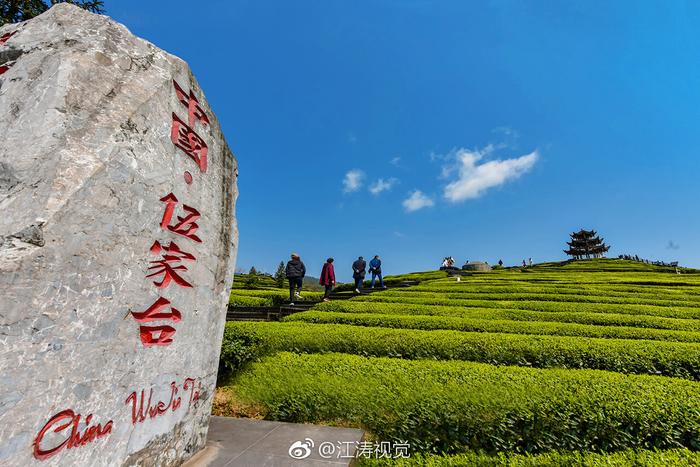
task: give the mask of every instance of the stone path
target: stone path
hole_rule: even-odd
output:
[[[211,420],[206,448],[185,463],[183,467],[284,467],[288,466],[331,467],[349,466],[356,449],[357,443],[363,440],[364,432],[358,429],[339,428],[316,425],[276,422],[213,416]],[[290,456],[290,448],[295,442],[300,447],[297,451],[301,456],[307,452],[301,444],[311,445],[310,440],[313,444],[310,453],[302,459],[295,459]],[[318,449],[322,443],[332,443],[336,448],[334,455],[322,457]],[[338,459],[338,454],[345,456]]]

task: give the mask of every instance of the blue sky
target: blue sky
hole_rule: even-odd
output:
[[[240,166],[238,216],[240,235],[238,267],[271,270],[292,251],[299,251],[311,274],[317,275],[326,256],[335,256],[340,279],[349,280],[350,263],[358,255],[382,255],[386,274],[438,268],[442,257],[515,264],[530,256],[534,261],[561,260],[568,232],[582,227],[597,229],[612,246],[611,255],[628,253],[700,267],[700,217],[698,211],[700,164],[700,3],[633,1],[316,1],[208,1],[196,5],[183,1],[106,0],[108,13],[135,33],[189,62],[221,124]]]

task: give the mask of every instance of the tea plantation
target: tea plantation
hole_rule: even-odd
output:
[[[372,440],[410,443],[412,458],[362,460],[367,465],[653,465],[700,465],[700,445],[700,271],[682,269],[679,276],[674,269],[621,260],[584,260],[474,273],[458,282],[441,271],[400,276],[420,282],[416,286],[315,305],[310,311],[294,314],[279,322],[228,322],[222,349],[222,376],[215,403],[215,413],[287,421],[362,427]]]

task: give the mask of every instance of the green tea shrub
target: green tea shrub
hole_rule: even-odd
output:
[[[239,335],[253,335],[258,337],[265,352],[292,351],[303,353],[343,352],[353,354],[411,359],[464,360],[502,365],[514,365],[547,368],[551,367],[600,369],[628,373],[663,375],[700,380],[700,344],[641,340],[605,339],[574,337],[529,335],[441,330],[428,331],[356,326],[337,324],[309,324],[301,322],[230,322],[225,326]]]
[[[700,447],[700,386],[693,381],[588,370],[537,369],[495,366],[470,362],[416,361],[386,358],[373,358],[342,354],[302,355],[284,352],[262,359],[239,376],[236,387],[243,400],[265,406],[267,419],[295,422],[339,422],[366,427],[379,439],[409,443],[415,452],[455,454],[471,450],[491,454],[499,452],[536,453],[557,450],[613,451],[630,448],[659,449],[686,447],[696,450]]]
[[[445,316],[384,314],[374,313],[345,313],[318,311],[309,311],[288,316],[285,321],[299,321],[318,324],[345,324],[357,326],[431,330],[454,330],[470,332],[490,332],[516,334],[551,335],[581,337],[657,340],[700,343],[700,332],[639,328],[627,326],[605,326],[571,323],[522,321]]]
[[[262,342],[259,336],[251,333],[242,332],[235,327],[229,326],[225,326],[222,343],[219,367],[219,376],[229,376],[236,373],[248,363],[258,357],[262,352]]]
[[[322,303],[314,307],[314,311],[352,313],[365,313],[437,316],[525,321],[574,323],[607,326],[624,326],[689,331],[700,331],[700,321],[680,318],[670,318],[653,315],[616,313],[607,313],[601,310],[589,311],[537,311],[507,307],[489,308],[451,305],[437,306],[422,304],[372,301],[364,302],[350,300],[344,301]],[[550,307],[545,309],[550,310],[558,309]]]
[[[233,289],[230,294],[229,304],[235,306],[280,306],[289,300],[289,290],[275,289],[256,289],[252,290],[240,289]],[[302,291],[302,298],[295,299],[298,301],[316,301],[321,299],[323,294],[318,292],[306,291]]]
[[[543,297],[539,300],[472,299],[464,298],[447,298],[442,294],[410,294],[398,295],[391,291],[365,296],[361,296],[351,301],[390,303],[417,304],[436,306],[451,306],[489,308],[498,309],[520,309],[536,311],[610,313],[656,316],[689,319],[700,319],[700,308],[694,307],[663,305],[654,305],[634,303],[623,304],[615,303],[594,303],[558,301],[550,301]]]
[[[598,453],[571,451],[556,451],[539,454],[502,454],[492,456],[473,452],[460,454],[442,456],[417,453],[409,458],[390,459],[386,458],[359,458],[359,466],[364,467],[381,467],[385,466],[402,467],[420,466],[425,467],[565,467],[577,466],[594,467],[652,467],[663,466],[688,467],[700,465],[700,453],[687,449],[649,450],[640,450],[629,449],[611,453]]]

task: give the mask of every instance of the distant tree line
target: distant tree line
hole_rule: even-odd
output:
[[[241,268],[236,269],[235,274],[235,284],[241,284],[245,288],[250,289],[275,287],[280,288],[288,288],[288,283],[286,277],[285,262],[281,261],[278,266],[274,275],[263,272],[254,266],[249,269],[247,273]],[[303,289],[313,291],[323,291],[323,286],[319,285],[319,278],[311,276],[306,276],[303,280]]]
[[[0,26],[10,23],[15,23],[27,20],[39,15],[58,3],[71,3],[94,13],[104,13],[104,2],[101,0],[0,0]]]

